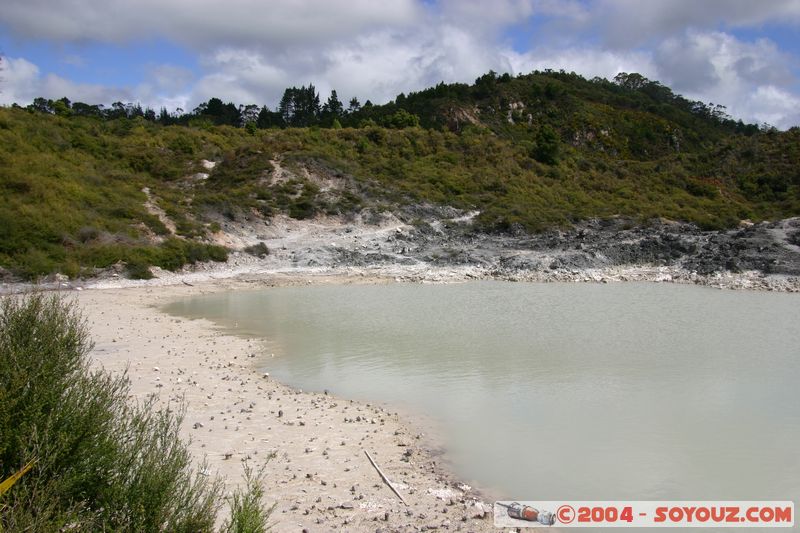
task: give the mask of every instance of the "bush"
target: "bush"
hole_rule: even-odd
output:
[[[268,248],[264,242],[260,242],[258,243],[244,248],[244,251],[247,253],[257,257],[266,257],[270,252]]]
[[[246,462],[244,465],[245,483],[244,487],[236,489],[228,500],[230,511],[230,516],[223,529],[229,533],[263,533],[268,530],[267,521],[275,505],[268,509],[264,508],[262,499],[264,494],[262,483],[263,469],[255,473]],[[270,455],[268,460],[275,456]]]
[[[154,277],[148,265],[144,262],[137,260],[130,260],[127,265],[127,273],[131,279],[142,279],[144,280],[151,279]]]
[[[212,261],[223,262],[227,260],[227,249],[223,247],[215,245],[210,245],[189,240],[173,238],[166,240],[158,250],[158,256],[154,263],[163,268],[172,271],[176,271],[186,264],[194,264],[198,262]]]
[[[539,131],[536,137],[536,146],[532,154],[535,160],[548,165],[554,165],[558,162],[559,146],[559,139],[558,135],[554,129],[548,125],[544,125]]]
[[[0,529],[11,531],[165,531],[188,532],[211,530],[215,524],[222,482],[203,476],[193,467],[187,446],[179,437],[182,410],[157,409],[152,399],[139,405],[128,403],[130,385],[126,375],[114,376],[89,368],[88,354],[92,346],[85,323],[75,305],[57,295],[34,294],[0,299],[0,479],[5,479],[33,459],[34,467],[3,496]],[[249,481],[242,498],[252,510],[253,501],[260,501],[261,492],[248,496],[257,487]]]

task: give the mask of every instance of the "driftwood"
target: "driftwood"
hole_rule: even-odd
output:
[[[404,505],[408,506],[406,501],[393,484],[383,472],[374,460],[367,450],[364,450],[366,455],[374,468],[377,470],[382,479],[397,496],[401,500]]]
[[[182,283],[188,286],[192,286],[194,285],[184,280],[182,280]]]

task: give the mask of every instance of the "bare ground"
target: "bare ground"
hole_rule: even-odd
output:
[[[481,495],[455,480],[440,464],[414,423],[383,406],[360,403],[328,395],[293,390],[256,371],[256,366],[267,366],[259,341],[222,334],[207,321],[176,318],[165,314],[158,307],[173,299],[188,295],[253,286],[250,283],[219,283],[191,286],[181,285],[72,292],[83,308],[96,346],[92,354],[94,362],[112,372],[128,372],[134,397],[141,400],[154,393],[163,405],[186,404],[186,415],[182,430],[198,460],[208,460],[207,474],[224,476],[228,492],[241,481],[244,460],[257,469],[263,467],[267,502],[276,504],[271,518],[276,531],[418,531],[436,529],[458,531],[493,531],[490,503],[481,503]],[[364,453],[368,451],[407,501],[407,507],[385,484]],[[305,278],[262,280],[257,286],[306,282]],[[316,282],[331,282],[331,278],[318,278]]]

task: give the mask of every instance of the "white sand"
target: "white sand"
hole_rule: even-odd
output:
[[[492,527],[491,506],[484,504],[486,517],[475,503],[479,496],[443,471],[407,419],[380,407],[320,394],[296,391],[256,372],[256,356],[262,353],[258,341],[222,334],[209,321],[174,318],[161,312],[158,307],[181,296],[253,286],[251,282],[231,281],[189,286],[183,285],[95,290],[67,293],[76,296],[83,309],[95,344],[93,361],[114,373],[128,370],[134,398],[141,399],[155,393],[163,403],[185,403],[186,411],[183,432],[198,460],[207,458],[210,475],[222,474],[229,492],[242,478],[242,461],[247,460],[255,469],[263,466],[271,452],[276,456],[265,466],[266,501],[276,505],[272,518],[275,531],[416,531],[433,528],[469,531],[497,531]],[[409,505],[405,507],[383,482],[363,452],[368,450],[388,477],[397,485]],[[260,285],[308,282],[304,280],[261,280]],[[341,282],[337,279],[316,278],[315,282]]]

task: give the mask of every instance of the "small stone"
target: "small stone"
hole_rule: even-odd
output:
[[[481,519],[485,518],[486,514],[486,510],[481,502],[476,502],[472,508],[470,513],[472,518],[476,518]]]

